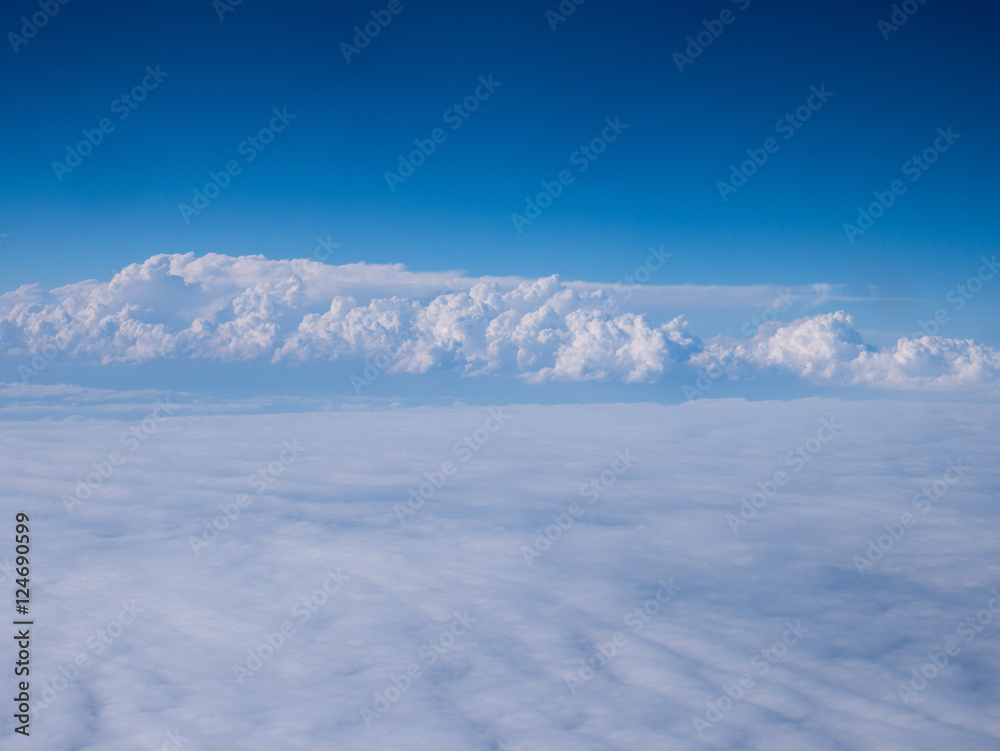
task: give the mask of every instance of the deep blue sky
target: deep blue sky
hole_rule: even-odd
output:
[[[544,15],[556,1],[480,4],[402,0],[404,11],[348,65],[339,48],[382,2],[293,3],[246,0],[220,22],[211,1],[85,3],[72,0],[18,52],[0,47],[4,118],[0,123],[0,224],[4,290],[33,281],[49,286],[97,277],[159,252],[261,253],[272,258],[310,256],[316,235],[330,235],[343,246],[333,261],[401,262],[415,269],[464,268],[469,274],[522,274],[616,281],[643,259],[649,245],[663,243],[675,254],[667,283],[848,283],[857,295],[878,284],[885,295],[938,297],[974,270],[976,258],[995,246],[1000,156],[996,33],[1000,10],[982,2],[930,0],[887,42],[875,24],[891,14],[891,3],[813,2],[712,1],[684,3],[587,1],[553,33]],[[902,163],[931,144],[940,126],[951,126],[963,137],[853,246],[841,230],[860,204],[901,176]],[[570,154],[602,131],[604,118],[618,116],[630,127],[534,224],[518,236],[509,215],[570,163]],[[738,193],[723,203],[715,187],[734,162],[775,134],[775,121],[806,101],[810,86],[823,84],[835,94]],[[297,117],[200,216],[185,225],[176,206],[237,155],[237,146],[284,106]],[[503,85],[393,194],[383,174],[442,122],[443,111],[475,90],[477,77],[491,74]],[[105,116],[116,128],[80,167],[58,182],[50,165]],[[701,56],[679,74],[671,56],[726,7],[737,17]],[[170,75],[124,122],[111,112],[112,101],[141,81],[148,64]],[[0,15],[2,32],[20,32],[22,15],[38,11],[37,1],[15,0]]]

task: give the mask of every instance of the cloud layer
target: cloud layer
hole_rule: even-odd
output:
[[[999,416],[996,406],[808,399],[786,402],[707,400],[669,407],[648,404],[453,408],[288,414],[195,414],[183,404],[167,415],[150,397],[143,413],[121,418],[3,420],[0,466],[8,485],[1,514],[27,509],[34,524],[32,689],[34,741],[43,749],[154,749],[178,731],[188,749],[245,749],[407,749],[415,746],[453,750],[780,749],[995,750],[1000,736],[1000,601],[994,600],[1000,539],[996,502]],[[12,588],[13,536],[0,545],[0,579]],[[959,643],[944,669],[924,668],[952,637]],[[114,450],[125,456],[107,477],[94,473]],[[0,659],[11,666],[16,645],[9,637],[0,643]],[[932,676],[910,696],[914,669]],[[347,578],[336,592],[328,576],[339,571]],[[128,443],[133,429],[145,431],[143,443]]]
[[[419,374],[450,369],[465,375],[509,375],[531,381],[617,381],[648,384],[676,372],[682,380],[706,371],[714,378],[741,379],[780,373],[818,384],[904,389],[993,388],[1000,372],[1000,354],[972,341],[928,337],[901,340],[884,350],[865,343],[844,311],[766,324],[752,340],[695,336],[682,315],[658,320],[650,312],[628,307],[633,296],[648,299],[656,292],[691,302],[699,288],[623,288],[564,281],[556,276],[534,280],[504,278],[475,280],[453,275],[409,272],[400,266],[328,265],[308,260],[273,261],[258,257],[159,255],[126,268],[107,283],[83,282],[46,292],[31,284],[0,296],[0,353],[12,358],[59,353],[73,359],[106,365],[142,363],[180,358],[289,364],[344,360],[378,360],[387,372]],[[830,287],[817,284],[811,289],[819,301],[829,298]],[[722,294],[718,288],[704,288],[700,300],[714,300]]]

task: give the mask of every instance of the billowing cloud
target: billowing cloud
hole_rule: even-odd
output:
[[[653,291],[669,302],[674,296],[684,304],[717,305],[726,288],[602,286],[550,277],[533,280],[514,278],[471,279],[451,273],[410,272],[403,267],[360,264],[332,266],[305,259],[274,261],[258,256],[162,255],[125,268],[109,282],[85,281],[47,292],[33,284],[0,296],[0,354],[15,357],[58,352],[72,359],[107,365],[178,359],[201,359],[234,362],[260,361],[283,365],[377,358],[389,372],[419,374],[446,369],[470,376],[499,375],[518,377],[530,382],[585,381],[656,382],[668,374],[713,369],[713,377],[746,378],[782,373],[813,383],[900,389],[960,389],[995,385],[1000,367],[1000,353],[975,342],[931,337],[902,340],[883,350],[865,342],[848,314],[841,311],[764,325],[752,340],[715,336],[704,341],[690,332],[683,315],[665,313],[670,305],[648,306]],[[783,293],[812,305],[829,297],[830,285],[814,285]],[[757,286],[733,293],[740,304],[767,298],[775,289]]]
[[[1000,372],[1000,352],[969,340],[946,339],[938,336],[925,336],[917,339],[901,338],[894,346],[880,349],[864,342],[860,333],[854,328],[852,316],[839,311],[797,320],[787,324],[776,323],[764,326],[754,339],[743,341],[721,338],[712,341],[692,357],[691,364],[736,378],[775,372],[793,375],[815,383],[911,389],[954,389],[997,383]]]
[[[259,257],[195,256],[158,256],[126,268],[108,283],[86,282],[45,293],[33,285],[0,297],[0,346],[10,356],[56,350],[103,364],[126,364],[181,357],[237,361],[265,359],[280,363],[300,363],[389,355],[391,372],[423,373],[440,368],[453,368],[470,375],[510,374],[536,381],[556,379],[650,381],[669,369],[699,343],[684,334],[680,318],[658,327],[635,313],[612,314],[603,309],[608,292],[572,289],[556,276],[535,280],[478,280],[465,291],[455,276],[413,274],[398,267],[357,265],[333,267],[310,261],[268,261]]]

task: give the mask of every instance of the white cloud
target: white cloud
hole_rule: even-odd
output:
[[[741,748],[995,750],[1000,726],[996,680],[999,613],[907,704],[898,692],[969,616],[987,608],[996,579],[1000,524],[995,512],[999,415],[997,406],[805,399],[791,402],[706,401],[670,407],[649,404],[505,407],[508,419],[466,462],[454,446],[485,424],[486,407],[280,414],[173,414],[132,453],[120,438],[153,407],[153,397],[135,417],[3,421],[0,464],[7,485],[0,512],[9,521],[17,509],[30,512],[36,541],[32,614],[40,637],[32,641],[33,736],[40,749],[157,749],[177,730],[191,749],[274,749],[401,749],[419,747],[492,750],[509,738],[514,749],[722,749]],[[116,449],[128,459],[70,514],[58,500]],[[448,459],[459,469],[402,525],[393,508]],[[853,562],[905,512],[918,518],[863,577]],[[779,469],[790,478],[735,535],[726,520]],[[700,739],[693,723],[746,673],[755,683]],[[618,631],[628,639],[573,695],[565,682]],[[286,620],[296,628],[241,686],[233,674]],[[586,508],[529,567],[521,550],[565,516],[574,500]],[[338,568],[351,579],[304,621],[292,611]],[[369,728],[360,714],[415,663],[421,672]],[[943,477],[949,458],[968,469],[924,515],[911,499]],[[257,495],[248,480],[277,460],[286,440],[305,449]],[[629,452],[635,460],[591,505],[579,488],[612,475],[616,452]],[[797,453],[830,417],[843,428],[797,465]],[[678,594],[659,609],[636,617],[672,575]],[[189,542],[214,518],[224,530],[197,556]],[[457,610],[475,620],[464,634],[445,637]],[[107,630],[132,600],[140,611],[133,623]],[[808,629],[783,652],[788,621]],[[242,492],[252,499],[234,519],[225,518]],[[0,658],[12,666],[14,643],[7,637]],[[78,390],[80,400],[109,396]]]
[[[46,293],[33,284],[0,296],[0,354],[21,359],[43,351],[63,353],[67,359],[109,365],[183,359],[289,364],[388,357],[390,372],[418,374],[450,369],[466,375],[512,375],[530,382],[587,381],[653,382],[722,361],[729,377],[763,376],[776,371],[807,382],[898,389],[960,389],[994,387],[1000,368],[997,351],[970,341],[937,338],[902,339],[893,347],[881,349],[865,343],[849,315],[842,311],[764,325],[754,339],[709,338],[706,343],[689,330],[682,314],[664,315],[668,308],[717,306],[730,294],[729,305],[759,305],[775,298],[774,287],[620,287],[562,280],[557,275],[535,280],[489,278],[477,280],[444,273],[415,273],[398,266],[330,266],[307,260],[271,261],[259,256],[159,255],[124,269],[108,283],[81,282]],[[830,284],[783,291],[808,306],[836,297]]]
[[[860,333],[854,328],[852,316],[840,311],[796,320],[787,324],[777,323],[765,325],[754,339],[744,341],[721,338],[710,342],[692,358],[692,364],[703,368],[719,364],[732,378],[778,372],[794,375],[811,382],[896,389],[944,390],[997,385],[1000,374],[1000,352],[968,340],[958,340],[926,336],[916,339],[900,338],[894,346],[881,349],[865,343]]]

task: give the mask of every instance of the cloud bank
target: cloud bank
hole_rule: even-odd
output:
[[[1000,600],[996,599],[1000,529],[996,508],[1000,414],[996,406],[808,399],[788,402],[705,400],[683,405],[596,405],[451,408],[286,414],[192,414],[183,407],[150,419],[145,441],[131,450],[127,439],[157,407],[152,398],[137,417],[2,421],[0,465],[8,484],[1,513],[30,510],[34,527],[32,693],[34,742],[44,749],[156,749],[174,732],[192,749],[328,748],[481,750],[780,749],[995,750],[1000,736]],[[0,546],[0,578],[12,587],[13,535]],[[114,450],[126,455],[109,476],[90,475]],[[950,640],[957,640],[943,668],[929,662]],[[0,644],[0,658],[13,665],[16,645],[9,637]]]
[[[602,286],[550,277],[534,280],[510,278],[469,279],[452,274],[411,272],[402,267],[361,264],[331,266],[308,260],[272,261],[259,256],[161,255],[127,267],[107,283],[86,281],[47,292],[32,284],[0,296],[0,353],[11,358],[64,354],[71,359],[104,365],[125,365],[181,359],[233,362],[263,361],[281,365],[379,358],[388,372],[418,374],[448,369],[469,376],[500,375],[518,377],[530,382],[583,381],[655,382],[674,372],[682,379],[708,371],[713,378],[748,379],[778,373],[816,384],[903,389],[954,389],[995,388],[1000,370],[1000,353],[973,341],[928,337],[902,340],[882,350],[864,342],[850,315],[840,311],[763,325],[753,339],[695,335],[682,314],[663,318],[629,304],[656,295],[690,305],[715,304],[727,295],[724,288]],[[733,288],[732,296],[741,302],[767,293],[760,288]],[[815,285],[802,293],[822,302],[831,297],[830,285]]]

